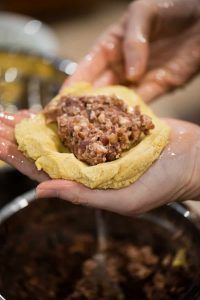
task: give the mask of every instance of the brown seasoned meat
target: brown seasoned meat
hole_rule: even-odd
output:
[[[57,122],[58,126],[58,134],[63,144],[80,160],[92,165],[114,160],[120,157],[123,151],[128,149],[133,145],[139,141],[142,134],[147,135],[150,129],[154,128],[151,118],[141,113],[139,107],[135,106],[131,111],[126,104],[115,96],[107,96],[103,95],[93,96],[76,96],[68,95],[66,96],[62,96],[59,102],[55,105],[50,105],[45,108],[44,113],[48,123]]]
[[[179,235],[177,239],[169,240],[170,234],[167,230],[160,230],[156,225],[137,220],[133,223],[126,219],[120,221],[108,222],[109,236],[105,253],[103,276],[99,276],[96,257],[98,246],[94,230],[94,212],[89,209],[72,206],[59,199],[55,201],[47,198],[43,201],[35,201],[12,217],[0,225],[0,237],[2,242],[0,249],[0,293],[9,300],[117,300],[118,296],[113,299],[113,289],[110,289],[110,282],[118,286],[124,297],[118,299],[131,300],[172,300],[185,299],[184,295],[190,290],[193,284],[199,287],[200,279],[199,267],[193,257],[193,252],[188,247],[186,254],[187,264],[180,266],[173,267],[173,262],[183,245],[190,242]],[[143,230],[148,225],[149,235],[143,235]],[[134,236],[140,225],[140,232]],[[160,237],[167,234],[166,240]],[[113,228],[117,225],[116,231]],[[191,296],[188,300],[193,300]]]

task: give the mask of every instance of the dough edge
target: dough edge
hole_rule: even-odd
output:
[[[125,187],[136,181],[152,164],[160,155],[162,151],[167,144],[169,139],[170,131],[169,127],[152,113],[148,106],[145,105],[137,94],[127,88],[120,86],[112,86],[94,89],[88,83],[80,83],[62,91],[62,94],[74,94],[78,95],[89,94],[114,94],[125,101],[129,105],[139,105],[142,112],[152,117],[155,128],[135,146],[124,153],[122,157],[114,161],[100,164],[94,166],[90,166],[80,161],[72,153],[62,152],[67,150],[62,145],[60,140],[57,134],[55,125],[46,125],[44,116],[40,113],[33,118],[23,120],[15,127],[15,135],[18,145],[18,149],[24,153],[29,158],[34,160],[38,170],[43,170],[53,179],[61,179],[72,180],[81,183],[90,188],[106,189],[110,188],[117,189]],[[60,94],[53,99],[51,103],[58,101]]]

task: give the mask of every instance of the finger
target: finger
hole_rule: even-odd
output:
[[[120,48],[121,43],[122,33],[123,29],[120,22],[119,25],[113,25],[102,35],[97,43],[93,48],[89,54],[85,56],[85,57],[79,64],[74,74],[65,81],[62,88],[70,85],[76,82],[81,81],[85,81],[93,83],[96,79],[108,66],[120,60],[121,60],[122,56],[121,47]]]
[[[95,208],[105,209],[122,213],[123,209],[123,204],[119,202],[120,194],[121,196],[125,193],[121,192],[124,190],[93,190],[88,188],[81,184],[72,181],[62,180],[52,180],[41,183],[37,188],[36,191],[36,198],[53,198],[55,197],[69,201],[75,204],[79,204],[84,205],[91,206]],[[125,200],[124,206],[127,206],[127,202]]]
[[[15,126],[15,114],[4,112],[0,112],[0,119],[1,123],[5,124],[6,126],[13,127]]]
[[[136,91],[146,103],[150,102],[155,99],[161,95],[165,93],[166,89],[167,88],[161,85],[156,82],[150,81],[151,82],[146,82],[142,84],[138,87],[136,89],[134,86],[134,91]]]
[[[137,81],[141,78],[145,71],[147,66],[147,62],[149,53],[149,49],[148,40],[151,27],[151,22],[153,17],[155,13],[155,8],[151,1],[149,2],[140,1],[136,1],[130,5],[129,14],[127,21],[124,41],[123,46],[125,58],[126,72],[126,76],[128,80],[133,81]]]
[[[0,137],[5,139],[11,142],[14,142],[15,140],[14,132],[13,128],[4,124],[0,121]]]
[[[157,186],[160,186],[165,180],[165,173],[166,165],[170,162],[165,160],[159,160],[153,164],[153,166],[138,180],[133,184],[125,188],[117,190],[112,189],[104,190],[93,190],[75,182],[63,180],[55,180],[44,182],[37,187],[36,195],[39,198],[55,197],[69,201],[75,204],[90,206],[94,208],[102,209],[126,215],[135,215],[149,210],[165,203],[171,200],[171,196],[167,185],[161,190],[157,191]],[[175,182],[173,179],[171,189],[173,193]],[[164,171],[160,174],[160,168]]]
[[[161,200],[158,196],[154,198],[149,196],[152,192],[154,187],[150,188],[151,182],[150,176],[148,174],[148,181],[145,185],[145,178],[139,180],[132,185],[128,187],[118,190],[93,190],[75,182],[63,180],[56,180],[46,181],[42,183],[37,187],[36,192],[36,198],[58,198],[66,200],[78,205],[90,206],[94,208],[106,210],[126,215],[135,215],[149,210],[165,203],[169,200],[169,194]],[[164,178],[161,176],[160,182]]]
[[[76,204],[88,205],[96,208],[108,210],[122,214],[129,215],[135,215],[175,200],[180,199],[184,200],[185,174],[183,170],[186,166],[188,175],[190,174],[194,164],[193,161],[193,157],[190,152],[194,148],[190,146],[193,141],[199,139],[200,135],[199,127],[189,123],[175,120],[167,120],[172,130],[169,145],[165,148],[160,157],[135,183],[125,188],[117,190],[93,190],[75,182],[63,180],[55,180],[44,182],[37,187],[37,198],[56,197],[70,201]],[[187,162],[183,168],[183,161]],[[189,182],[190,176],[189,176],[186,181]],[[157,188],[161,185],[162,189]],[[167,183],[163,185],[163,182]]]
[[[32,118],[37,114],[32,111],[24,109],[25,110],[20,110],[15,114],[16,118],[16,122],[20,122],[22,120],[20,119],[27,118]]]
[[[148,72],[142,80],[137,90],[140,95],[148,102],[169,91],[184,84],[194,75],[195,75],[200,68],[200,36],[199,32],[200,28],[200,22],[195,25],[183,35],[177,39],[177,45],[173,52],[169,51],[171,56],[166,60],[159,62],[159,65]],[[155,53],[160,49],[159,44],[154,46],[153,52],[154,51],[153,55],[156,57]]]
[[[5,139],[1,138],[0,139],[0,159],[4,161],[14,167],[22,173],[34,180],[41,182],[48,179],[48,175],[43,172],[37,170],[36,166],[35,165],[32,161],[28,159],[17,149],[17,145],[16,145]]]
[[[181,85],[188,81],[191,77],[193,75],[200,69],[200,50],[199,52],[200,46],[200,22],[195,25],[183,35],[182,40],[180,43],[181,46],[178,53],[166,64],[166,70],[172,75],[167,77],[168,86],[176,87]]]
[[[113,70],[109,69],[107,71],[106,69],[104,73],[99,76],[96,80],[93,85],[96,87],[101,87],[109,85],[117,84],[121,82],[120,81],[119,77]]]
[[[67,79],[64,83],[62,88],[73,84],[76,82],[84,81],[92,83],[104,69],[106,66],[106,61],[104,52],[103,52],[101,47],[98,45],[88,54],[84,57],[84,58],[78,65],[76,70],[74,74]]]
[[[18,123],[24,118],[33,117],[35,114],[27,110],[22,110],[14,114],[12,113],[4,112],[0,112],[0,121],[7,126],[13,127]]]

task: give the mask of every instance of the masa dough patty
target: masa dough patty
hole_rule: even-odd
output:
[[[73,180],[81,183],[91,188],[104,188],[102,189],[112,188],[116,189],[126,187],[138,179],[151,165],[159,156],[161,152],[168,142],[170,130],[168,126],[159,119],[153,113],[132,90],[121,86],[112,86],[100,88],[92,88],[92,86],[86,83],[79,83],[62,91],[62,94],[71,94],[79,96],[84,95],[115,95],[126,102],[130,106],[139,105],[142,113],[151,117],[154,124],[155,128],[151,130],[149,135],[142,137],[140,142],[129,150],[123,152],[122,156],[116,160],[91,166],[79,160],[62,145],[57,133],[57,126],[54,124],[47,125],[43,114],[41,113],[32,118],[23,120],[15,127],[15,135],[18,145],[18,149],[24,153],[28,157],[34,160],[38,170],[44,170],[51,178]],[[60,99],[60,94],[52,100],[52,104]]]

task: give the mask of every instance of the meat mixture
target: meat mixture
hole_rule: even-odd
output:
[[[46,117],[47,123],[57,122],[58,128],[58,134],[63,144],[80,160],[85,162],[90,165],[94,165],[114,160],[120,157],[123,151],[128,149],[139,141],[142,135],[147,135],[150,130],[154,128],[151,118],[141,113],[140,108],[137,106],[131,109],[121,100],[115,96],[107,96],[103,95],[93,96],[74,96],[68,95],[66,96],[62,96],[59,102],[55,105],[50,104],[43,110]]]

